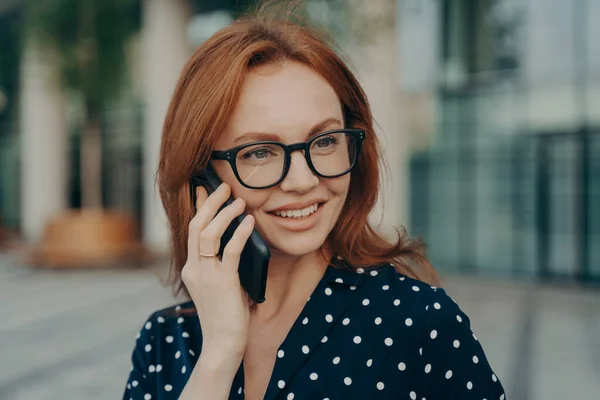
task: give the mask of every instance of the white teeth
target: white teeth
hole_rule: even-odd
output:
[[[291,210],[275,211],[274,214],[275,214],[282,217],[291,217],[298,218],[307,216],[315,212],[318,208],[318,204],[315,204],[300,210]]]

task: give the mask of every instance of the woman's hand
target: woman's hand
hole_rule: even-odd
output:
[[[202,356],[211,358],[218,357],[220,362],[231,362],[237,369],[245,351],[247,343],[249,322],[249,301],[246,293],[241,286],[238,273],[238,268],[241,253],[254,227],[254,220],[252,216],[246,216],[224,249],[222,258],[201,256],[200,253],[209,254],[218,254],[221,236],[234,218],[242,214],[245,208],[245,202],[239,198],[219,212],[220,208],[230,196],[230,187],[225,183],[209,196],[203,187],[196,188],[197,202],[196,207],[197,213],[189,224],[188,257],[181,274],[184,283],[196,307],[201,325],[203,339]]]

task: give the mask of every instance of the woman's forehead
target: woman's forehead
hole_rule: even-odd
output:
[[[310,68],[299,63],[292,62],[281,65],[258,67],[251,71],[243,85],[240,97],[231,117],[222,139],[229,143],[238,142],[241,137],[253,132],[272,134],[281,136],[283,141],[302,141],[316,125],[327,120],[326,128],[332,129],[342,127],[339,122],[343,120],[341,105],[336,93],[329,83]]]

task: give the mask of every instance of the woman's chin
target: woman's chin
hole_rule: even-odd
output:
[[[267,242],[271,251],[272,255],[278,254],[297,257],[303,256],[314,252],[320,250],[324,242],[317,239],[316,235],[312,237],[286,238],[279,238],[279,240],[267,240]]]

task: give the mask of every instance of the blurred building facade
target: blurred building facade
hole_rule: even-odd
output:
[[[393,203],[386,202],[387,220],[408,225],[410,232],[426,239],[433,262],[441,269],[525,277],[555,277],[588,281],[600,278],[600,50],[600,28],[592,20],[600,15],[600,2],[593,0],[388,0],[369,1],[313,0],[314,9],[336,14],[336,3],[346,3],[359,16],[372,9],[397,10],[394,30],[380,32],[351,60],[371,99],[375,116],[386,136],[386,154],[392,170]],[[135,214],[142,227],[144,241],[157,250],[167,250],[167,226],[153,182],[164,113],[181,67],[198,44],[231,20],[237,1],[195,0],[141,0],[142,29],[131,44],[131,81],[126,95],[103,115],[103,201],[106,207],[126,210]],[[0,0],[0,217],[3,225],[18,229],[27,240],[36,241],[50,217],[66,207],[79,207],[77,111],[60,86],[51,60],[45,59],[39,50],[16,42],[22,15],[21,0]],[[18,57],[18,44],[26,47]]]
[[[426,239],[434,263],[456,271],[589,281],[600,279],[600,49],[596,44],[600,39],[600,28],[594,21],[600,16],[600,2],[592,0],[509,0],[419,1],[403,0],[400,9],[400,50],[403,71],[401,85],[414,106],[412,130],[419,133],[411,163],[412,229]]]

